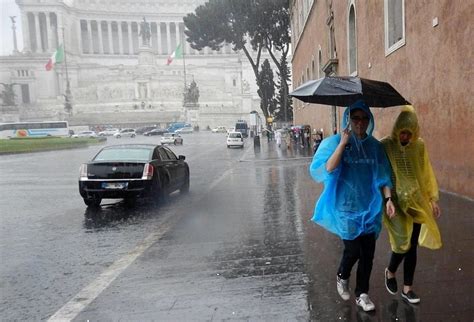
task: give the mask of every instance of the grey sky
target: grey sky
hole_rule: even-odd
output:
[[[9,16],[16,16],[17,39],[18,49],[21,50],[23,46],[21,22],[20,12],[18,7],[14,0],[0,0],[0,55],[10,55],[13,50],[13,39],[11,25],[11,21]]]

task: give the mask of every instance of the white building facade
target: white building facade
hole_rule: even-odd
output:
[[[183,17],[205,1],[201,0],[139,0],[17,0],[21,13],[20,21],[23,32],[23,50],[0,58],[0,82],[13,85],[17,107],[3,107],[0,121],[68,119],[72,124],[81,125],[108,124],[163,124],[175,121],[186,121],[202,127],[219,125],[234,126],[236,119],[249,119],[250,110],[259,110],[259,100],[252,69],[244,54],[233,52],[230,46],[226,45],[219,51],[213,51],[208,48],[198,51],[193,49],[185,42]],[[73,108],[71,113],[66,113],[64,106],[66,86],[66,72],[65,63],[58,64],[52,71],[46,71],[45,66],[49,58],[59,45],[63,43],[66,51],[67,71],[72,97]],[[191,109],[183,107],[183,95],[185,80],[187,85],[194,79],[199,89],[199,105]],[[184,59],[175,59],[170,65],[166,65],[167,58],[176,48],[179,43],[182,47]],[[150,44],[144,44],[141,35],[141,24],[145,18],[150,28]]]

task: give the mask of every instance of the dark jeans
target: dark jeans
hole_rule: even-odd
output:
[[[410,241],[410,248],[408,252],[402,254],[393,252],[392,253],[388,270],[394,274],[397,270],[399,265],[404,259],[404,285],[411,286],[413,283],[414,274],[416,266],[417,260],[417,252],[418,240],[421,228],[421,224],[415,223],[414,222],[412,235]]]
[[[338,276],[343,279],[349,279],[353,267],[358,260],[357,275],[355,293],[357,297],[364,293],[368,293],[369,289],[369,281],[372,268],[376,242],[376,238],[374,233],[370,234],[362,235],[353,240],[343,240],[344,246],[344,250],[338,272]]]

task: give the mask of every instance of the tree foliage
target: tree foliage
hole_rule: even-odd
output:
[[[275,111],[276,103],[274,98],[275,94],[274,77],[273,72],[270,66],[268,59],[265,59],[262,65],[261,70],[257,79],[258,91],[259,96],[261,97],[260,106],[265,116],[273,115]]]
[[[20,85],[16,83],[7,84],[5,83],[0,83],[0,85],[3,85],[3,89],[0,93],[0,98],[2,99],[3,103],[2,105],[7,106],[16,106],[15,99],[16,95],[13,88],[14,85]]]
[[[290,42],[289,23],[289,0],[210,0],[204,4],[196,8],[195,12],[189,14],[184,18],[187,40],[192,48],[200,50],[207,46],[216,51],[226,44],[231,44],[234,51],[242,51],[251,65],[258,83],[261,56],[262,50],[266,49],[274,64],[281,73],[282,65],[278,57],[283,57],[286,62]],[[288,79],[280,85],[288,91]],[[268,111],[262,111],[267,119]]]
[[[292,121],[293,113],[292,100],[288,94],[288,87],[283,85],[290,81],[291,74],[290,69],[284,56],[283,55],[280,61],[281,65],[280,72],[277,73],[279,78],[278,86],[277,103],[277,110],[275,114],[277,121],[287,122]]]

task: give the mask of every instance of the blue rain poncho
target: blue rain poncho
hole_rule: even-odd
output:
[[[369,124],[366,132],[367,136],[362,140],[351,134],[350,142],[343,153],[341,160],[337,168],[329,173],[326,168],[326,163],[335,151],[341,139],[341,134],[334,135],[323,140],[316,153],[310,166],[310,173],[313,179],[324,184],[324,189],[316,205],[312,220],[331,232],[346,240],[352,240],[361,235],[375,233],[377,237],[381,229],[383,200],[381,188],[385,186],[392,187],[390,175],[390,165],[381,144],[372,135],[374,127],[374,120],[369,108],[365,103],[360,101],[345,109],[341,128],[346,129],[351,110],[358,109],[364,110],[370,118]]]

